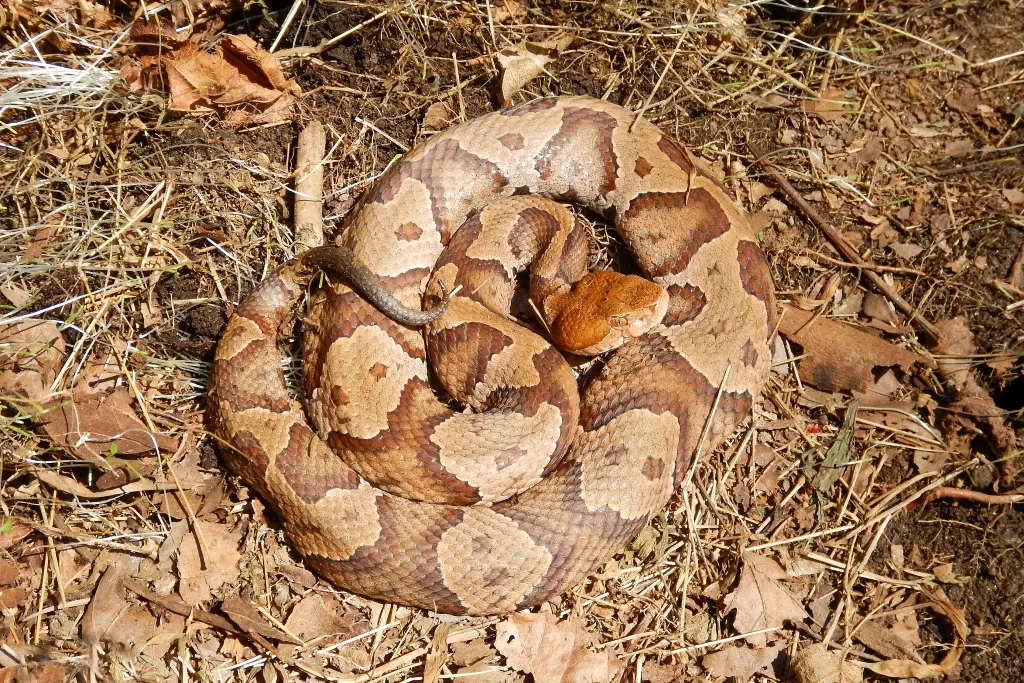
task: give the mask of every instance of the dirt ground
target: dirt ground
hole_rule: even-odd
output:
[[[376,4],[302,1],[288,31],[280,30],[291,4],[197,2],[152,11],[182,27],[195,18],[194,42],[206,50],[222,33],[250,36],[265,49],[276,43],[284,75],[298,85],[290,113],[279,121],[168,109],[170,83],[159,61],[181,45],[124,30],[139,13],[133,4],[71,3],[56,9],[14,2],[3,26],[0,235],[0,397],[2,472],[0,544],[0,680],[276,680],[407,681],[469,676],[482,681],[808,681],[797,654],[823,640],[872,680],[888,665],[891,677],[1010,683],[1024,679],[1024,504],[1012,496],[1024,487],[1024,160],[1024,34],[1020,1],[746,4],[699,0],[674,3],[512,2]],[[684,142],[721,178],[748,214],[768,257],[781,303],[836,324],[825,348],[782,327],[775,370],[751,420],[697,468],[692,486],[597,575],[549,607],[559,625],[541,638],[554,670],[506,653],[500,638],[513,627],[527,640],[538,622],[503,618],[457,620],[374,602],[333,589],[305,569],[262,502],[223,468],[204,419],[206,377],[219,334],[238,301],[294,250],[292,188],[298,132],[312,119],[328,130],[324,214],[329,240],[369,180],[433,131],[500,106],[500,49],[573,36],[512,101],[558,94],[592,95],[630,107]],[[909,363],[866,357],[866,386],[846,376],[831,387],[810,381],[808,356],[859,356],[863,335],[915,356]],[[855,268],[760,163],[756,148],[869,265]],[[869,281],[874,272],[943,334],[938,344]],[[597,216],[596,258],[614,264],[621,255]],[[928,500],[943,485],[995,497]],[[87,438],[110,428],[123,435],[108,443]],[[755,583],[758,616],[742,603]],[[67,66],[70,77],[37,66]]]

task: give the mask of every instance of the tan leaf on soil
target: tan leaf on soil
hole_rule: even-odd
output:
[[[1024,205],[1024,191],[1018,189],[1008,188],[1001,191],[1008,202],[1016,206],[1020,206]]]
[[[501,92],[504,105],[508,104],[513,96],[521,90],[524,86],[543,72],[546,64],[571,45],[575,37],[563,36],[540,42],[525,41],[513,47],[503,49],[498,52],[497,57],[503,71],[501,79]]]
[[[864,667],[877,674],[898,679],[913,678],[926,679],[937,678],[947,673],[940,665],[916,662],[908,660],[887,660],[882,662],[865,663]]]
[[[425,130],[436,131],[442,130],[450,123],[452,116],[450,110],[444,102],[435,102],[429,106],[424,116],[422,125]]]
[[[215,591],[225,584],[236,580],[239,575],[237,564],[241,557],[238,548],[241,537],[240,533],[232,530],[225,524],[212,523],[197,520],[197,524],[205,539],[206,555],[201,554],[194,531],[187,535],[180,545],[177,563],[179,578],[179,593],[185,602],[194,605],[212,598]]]
[[[229,595],[222,602],[220,608],[239,628],[249,633],[254,633],[271,639],[299,644],[290,636],[269,624],[266,620],[249,601],[237,595]]]
[[[881,625],[872,619],[859,624],[854,636],[861,643],[884,657],[899,659],[910,659],[923,662],[917,654],[913,645],[896,632]]]
[[[744,683],[752,677],[754,673],[763,669],[771,664],[778,656],[784,645],[778,644],[768,648],[752,648],[739,645],[731,645],[702,657],[701,663],[707,671],[716,676],[725,677],[731,677],[739,683]]]
[[[726,596],[724,601],[726,613],[736,610],[733,626],[740,634],[763,629],[782,626],[786,620],[803,621],[807,616],[800,604],[788,590],[778,582],[790,577],[773,559],[753,553],[745,553],[738,586],[735,591]],[[765,647],[767,640],[764,633],[748,636],[747,641],[756,647]]]
[[[1008,453],[1015,447],[1016,436],[1013,429],[1006,424],[1003,414],[990,395],[976,382],[971,356],[976,353],[973,332],[969,329],[963,316],[952,319],[939,321],[935,323],[941,335],[935,349],[935,353],[950,356],[966,356],[962,358],[943,358],[938,365],[938,373],[959,394],[952,406],[957,412],[949,412],[943,425],[950,443],[960,440],[968,441],[974,436],[969,433],[973,426],[965,423],[972,420],[982,427],[994,451],[1001,455]],[[958,434],[962,431],[968,432],[962,437]]]
[[[49,393],[50,386],[55,379],[65,356],[65,342],[55,322],[32,320],[0,326],[0,395],[19,395],[34,401],[44,399]]]
[[[520,3],[515,0],[498,0],[491,6],[491,14],[492,20],[496,23],[500,23],[507,20],[518,21],[527,16],[527,10]]]
[[[863,671],[854,662],[844,661],[838,652],[830,651],[824,643],[816,643],[806,647],[796,654],[791,664],[797,683],[860,683],[863,679]]]
[[[562,621],[546,610],[536,613],[516,613],[497,625],[495,644],[497,649],[506,659],[508,665],[520,671],[533,674],[535,683],[602,683],[612,680],[621,665],[611,651],[592,652],[588,648],[591,638],[580,621],[573,619]]]
[[[901,258],[908,260],[913,260],[923,252],[924,248],[916,244],[896,242],[890,244],[889,248]]]
[[[784,314],[779,328],[783,335],[803,347],[805,357],[799,363],[801,379],[825,391],[854,390],[864,392],[873,383],[873,368],[899,366],[906,369],[916,363],[935,368],[934,362],[924,357],[842,323],[820,317],[812,322],[813,314],[784,304]]]
[[[247,36],[228,35],[211,51],[202,51],[192,43],[185,43],[178,49],[164,55],[161,60],[166,74],[170,100],[169,105],[172,110],[192,112],[218,112],[234,125],[245,125],[253,123],[271,123],[287,120],[300,89],[294,81],[285,78],[274,56],[268,53]]]
[[[138,569],[140,559],[121,554],[115,554],[97,584],[95,590],[83,617],[81,625],[81,638],[89,644],[99,645],[101,641],[106,638],[108,631],[118,619],[128,612],[130,605],[122,596],[122,581]]]
[[[307,641],[324,636],[335,635],[348,637],[371,629],[371,625],[356,612],[341,603],[329,595],[311,592],[300,600],[292,609],[285,623],[287,629],[303,640]]]
[[[136,416],[128,389],[121,387],[108,395],[94,394],[78,395],[73,399],[51,407],[40,419],[48,435],[74,456],[97,465],[105,469],[110,469],[104,458],[112,454],[119,456],[136,455],[152,452],[156,447],[171,453],[177,448],[177,439],[160,433],[154,433]]]
[[[482,638],[478,638],[470,641],[455,643],[450,646],[452,661],[458,666],[467,666],[478,663],[482,660],[490,658],[497,654],[495,650]]]
[[[801,106],[808,115],[815,116],[822,120],[827,121],[838,119],[852,111],[852,104],[846,100],[844,91],[840,89],[829,89],[822,93],[820,98],[803,100]]]

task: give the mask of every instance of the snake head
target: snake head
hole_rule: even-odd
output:
[[[669,299],[667,291],[655,283],[638,276],[606,271],[595,271],[588,274],[573,287],[551,328],[552,337],[555,343],[565,351],[579,355],[597,355],[616,349],[629,341],[645,334],[663,320],[668,308]]]

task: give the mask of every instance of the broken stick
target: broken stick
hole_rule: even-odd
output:
[[[323,162],[326,149],[326,133],[323,124],[319,121],[313,120],[299,134],[297,150],[294,216],[294,233],[296,254],[324,244],[323,220],[323,183],[324,179]]]

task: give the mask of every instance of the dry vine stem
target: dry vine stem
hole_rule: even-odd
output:
[[[755,163],[759,165],[789,197],[806,216],[813,223],[825,234],[838,251],[856,267],[860,268],[867,279],[899,309],[909,316],[911,322],[917,325],[929,338],[930,345],[936,343],[939,338],[939,331],[931,323],[924,319],[913,305],[905,299],[877,273],[874,264],[864,260],[853,246],[811,206],[784,176],[781,170],[766,160],[764,152],[754,143],[748,139],[747,146],[754,158]]]

